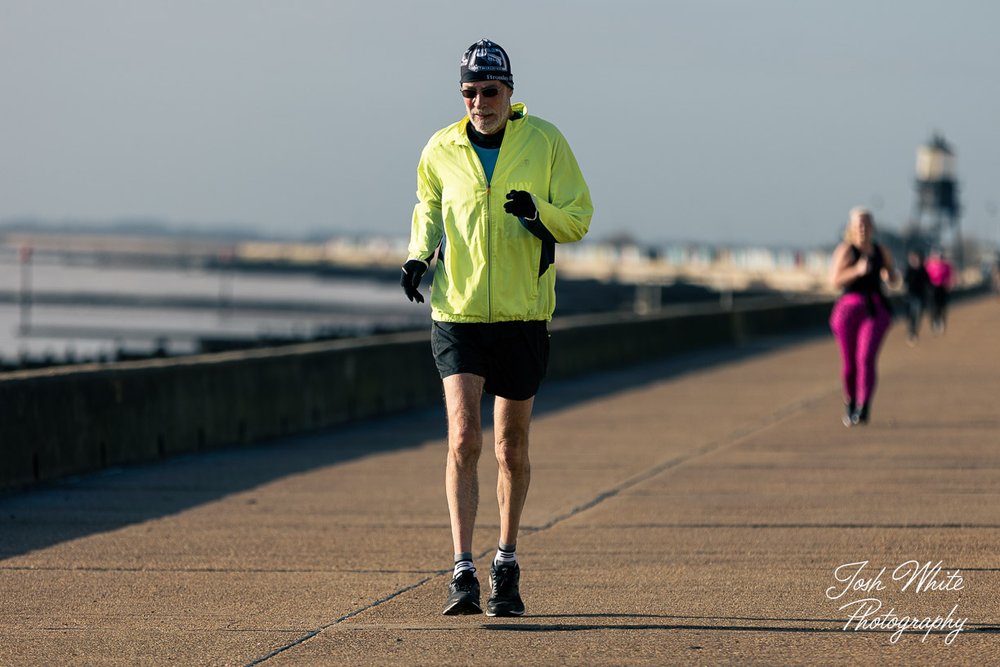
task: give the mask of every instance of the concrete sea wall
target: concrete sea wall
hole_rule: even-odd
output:
[[[81,366],[0,374],[0,490],[11,490],[111,466],[150,461],[177,454],[261,441],[442,402],[441,389],[430,351],[428,331],[170,359]],[[791,303],[782,301],[725,309],[709,304],[675,308],[644,316],[621,313],[575,316],[555,320],[551,325],[552,345],[549,378],[561,378],[720,345],[735,344],[758,337],[824,327],[831,308],[830,301]]]

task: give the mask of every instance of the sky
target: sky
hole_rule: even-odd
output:
[[[938,132],[955,148],[964,233],[993,241],[1000,239],[1000,3],[983,0],[511,0],[501,3],[387,0],[0,0],[0,222],[27,218],[64,223],[153,219],[184,227],[244,226],[265,234],[291,237],[358,232],[405,237],[409,231],[419,153],[431,134],[465,114],[458,90],[459,59],[469,45],[485,36],[501,44],[510,56],[518,100],[533,114],[555,123],[567,138],[589,183],[595,207],[590,236],[595,241],[626,233],[648,244],[681,240],[805,247],[830,244],[839,237],[852,205],[870,206],[879,225],[901,229],[913,214],[916,149]]]

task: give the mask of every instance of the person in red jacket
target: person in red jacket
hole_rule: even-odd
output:
[[[943,253],[939,248],[935,248],[925,266],[931,286],[930,313],[931,317],[932,331],[935,335],[942,335],[945,330],[947,311],[950,293],[954,283],[954,274],[952,265],[945,257]]]

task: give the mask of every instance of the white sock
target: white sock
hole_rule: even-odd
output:
[[[516,545],[507,545],[499,542],[497,551],[494,560],[494,564],[508,564],[517,562],[516,551]]]
[[[476,573],[476,569],[472,560],[472,556],[471,552],[462,552],[464,553],[455,554],[455,563],[453,573],[453,577],[457,577],[461,572],[470,571],[474,576]]]

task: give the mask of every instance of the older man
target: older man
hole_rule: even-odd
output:
[[[495,452],[499,468],[497,493],[500,517],[499,546],[490,567],[491,591],[485,610],[491,616],[521,616],[525,610],[520,594],[516,541],[530,477],[528,435],[534,397],[546,372],[549,352],[547,325],[555,308],[555,244],[576,241],[586,235],[593,211],[589,191],[569,144],[553,124],[529,115],[523,103],[511,104],[513,81],[508,54],[497,44],[484,38],[467,49],[460,63],[460,88],[467,116],[434,134],[423,149],[417,171],[417,194],[407,258],[400,281],[409,300],[423,302],[418,286],[435,253],[437,260],[431,291],[432,351],[443,382],[448,421],[446,492],[450,515],[455,563],[444,615],[481,614],[480,589],[473,560],[473,534],[478,504],[478,462],[482,448],[481,398],[484,392],[494,395]]]

